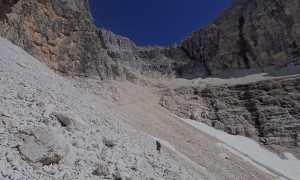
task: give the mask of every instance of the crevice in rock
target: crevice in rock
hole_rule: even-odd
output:
[[[199,62],[199,61],[198,61],[193,57],[194,56],[190,54],[188,50],[181,45],[180,48],[185,54],[186,56],[192,60],[197,61],[195,62]],[[201,63],[207,72],[207,73],[209,76],[212,75],[212,72],[208,65],[207,66],[206,62],[201,62],[202,58],[203,60],[202,53],[200,57],[200,63]]]
[[[19,0],[0,0],[0,21],[2,21],[6,19],[7,18],[7,14],[9,14],[10,13],[12,8]]]
[[[105,49],[109,49],[108,48],[105,42],[104,41],[104,36],[103,38],[104,35],[102,31],[100,30],[98,30],[97,33],[99,40],[100,38],[101,47]]]
[[[296,56],[299,56],[300,55],[298,46],[296,42],[294,41],[296,40],[293,40],[290,46],[291,46],[292,50],[292,52],[291,53]]]
[[[250,69],[250,62],[247,56],[247,54],[250,50],[248,42],[245,38],[244,35],[243,31],[243,27],[245,22],[245,20],[244,16],[240,16],[239,19],[239,39],[238,43],[239,51],[239,56],[241,56],[247,68]]]

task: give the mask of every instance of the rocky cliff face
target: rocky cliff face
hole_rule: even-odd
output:
[[[291,78],[293,79],[270,80],[242,85],[228,86],[215,86],[203,88],[199,87],[183,87],[173,90],[169,89],[162,91],[163,95],[160,104],[172,112],[182,117],[206,122],[205,123],[230,134],[247,136],[256,139],[258,139],[266,145],[275,144],[289,146],[300,146],[300,78]]]
[[[300,2],[296,0],[272,0],[268,1],[256,0],[236,0],[231,7],[226,10],[211,23],[205,27],[193,33],[182,42],[182,47],[188,54],[192,58],[202,63],[208,70],[210,74],[214,74],[223,69],[252,68],[270,66],[277,66],[281,67],[291,62],[298,61],[299,63],[300,47]]]
[[[112,76],[111,60],[103,49],[96,33],[96,29],[93,24],[87,0],[74,0],[70,1],[62,0],[0,0],[0,36],[5,37],[37,58],[52,68],[63,73],[90,76],[99,75],[103,80]]]
[[[146,47],[142,47],[138,46],[128,38],[117,35],[108,30],[104,29],[100,29],[97,31],[100,39],[102,47],[106,49],[109,56],[118,64],[120,63],[124,68],[125,66],[125,71],[129,71],[135,73],[136,75],[140,75],[148,77],[157,78],[163,77],[168,78],[183,77],[188,79],[198,77],[205,74],[205,70],[202,65],[198,62],[188,57],[181,47],[175,45],[167,47],[153,46]],[[126,73],[129,80],[134,75]]]
[[[260,68],[273,65],[281,67],[291,62],[299,62],[300,48],[300,15],[296,12],[300,11],[299,1],[293,0],[265,1],[255,0],[251,1],[241,0],[236,0],[230,8],[225,11],[209,25],[193,33],[183,41],[181,46],[159,47],[139,47],[127,38],[116,35],[107,30],[101,29],[97,30],[93,24],[87,0],[82,1],[48,0],[43,1],[39,0],[0,0],[0,35],[8,39],[45,63],[53,69],[63,73],[88,76],[99,75],[103,80],[108,78],[125,79],[124,73],[128,79],[136,79],[139,74],[149,77],[165,77],[169,78],[180,77],[189,79],[216,73],[220,70],[242,68]]]

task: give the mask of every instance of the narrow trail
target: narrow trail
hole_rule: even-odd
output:
[[[266,174],[261,171],[230,152],[220,147],[215,144],[218,140],[179,120],[158,104],[160,97],[152,92],[159,89],[139,86],[129,82],[115,82],[115,85],[118,89],[122,99],[116,104],[108,102],[105,103],[110,110],[116,113],[119,117],[132,126],[153,136],[168,142],[180,153],[200,166],[204,167],[212,175],[208,176],[205,172],[199,172],[208,179],[275,179],[277,178]],[[225,152],[229,158],[225,158],[219,155]]]

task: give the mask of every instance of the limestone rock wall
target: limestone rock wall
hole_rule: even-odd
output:
[[[209,125],[226,132],[230,134],[247,136],[254,139],[258,139],[262,142],[267,145],[273,144],[300,147],[300,77],[278,80],[270,80],[246,84],[231,86],[213,86],[204,88],[200,87],[183,87],[175,89],[167,89],[162,91],[162,96],[160,104],[178,116],[204,122]]]
[[[88,76],[100,76],[103,80],[112,77],[111,59],[107,56],[106,52],[102,47],[96,32],[96,28],[93,24],[93,20],[89,10],[88,0],[74,0],[70,1],[64,0],[0,0],[0,36],[5,37],[43,62],[53,69],[63,73]]]
[[[221,69],[233,69],[272,66],[277,66],[281,67],[291,62],[298,61],[299,63],[300,47],[300,2],[297,0],[270,0],[266,1],[260,0],[236,0],[231,7],[226,10],[211,23],[205,27],[193,33],[183,40],[182,47],[190,57],[202,63],[208,70],[210,74],[214,74]]]
[[[168,78],[183,77],[188,79],[198,77],[202,74],[205,74],[205,70],[200,63],[189,58],[185,52],[180,47],[175,45],[167,47],[153,46],[144,47],[138,46],[128,38],[118,35],[117,35],[110,31],[105,29],[100,29],[97,31],[100,39],[102,47],[106,49],[109,56],[118,64],[120,63],[126,69],[132,73],[148,77],[157,78],[163,77]],[[130,78],[130,75],[127,75],[127,78]]]

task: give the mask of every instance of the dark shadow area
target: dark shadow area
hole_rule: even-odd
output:
[[[5,16],[11,12],[11,8],[20,0],[0,0],[0,21],[2,21],[6,19],[7,17]]]

